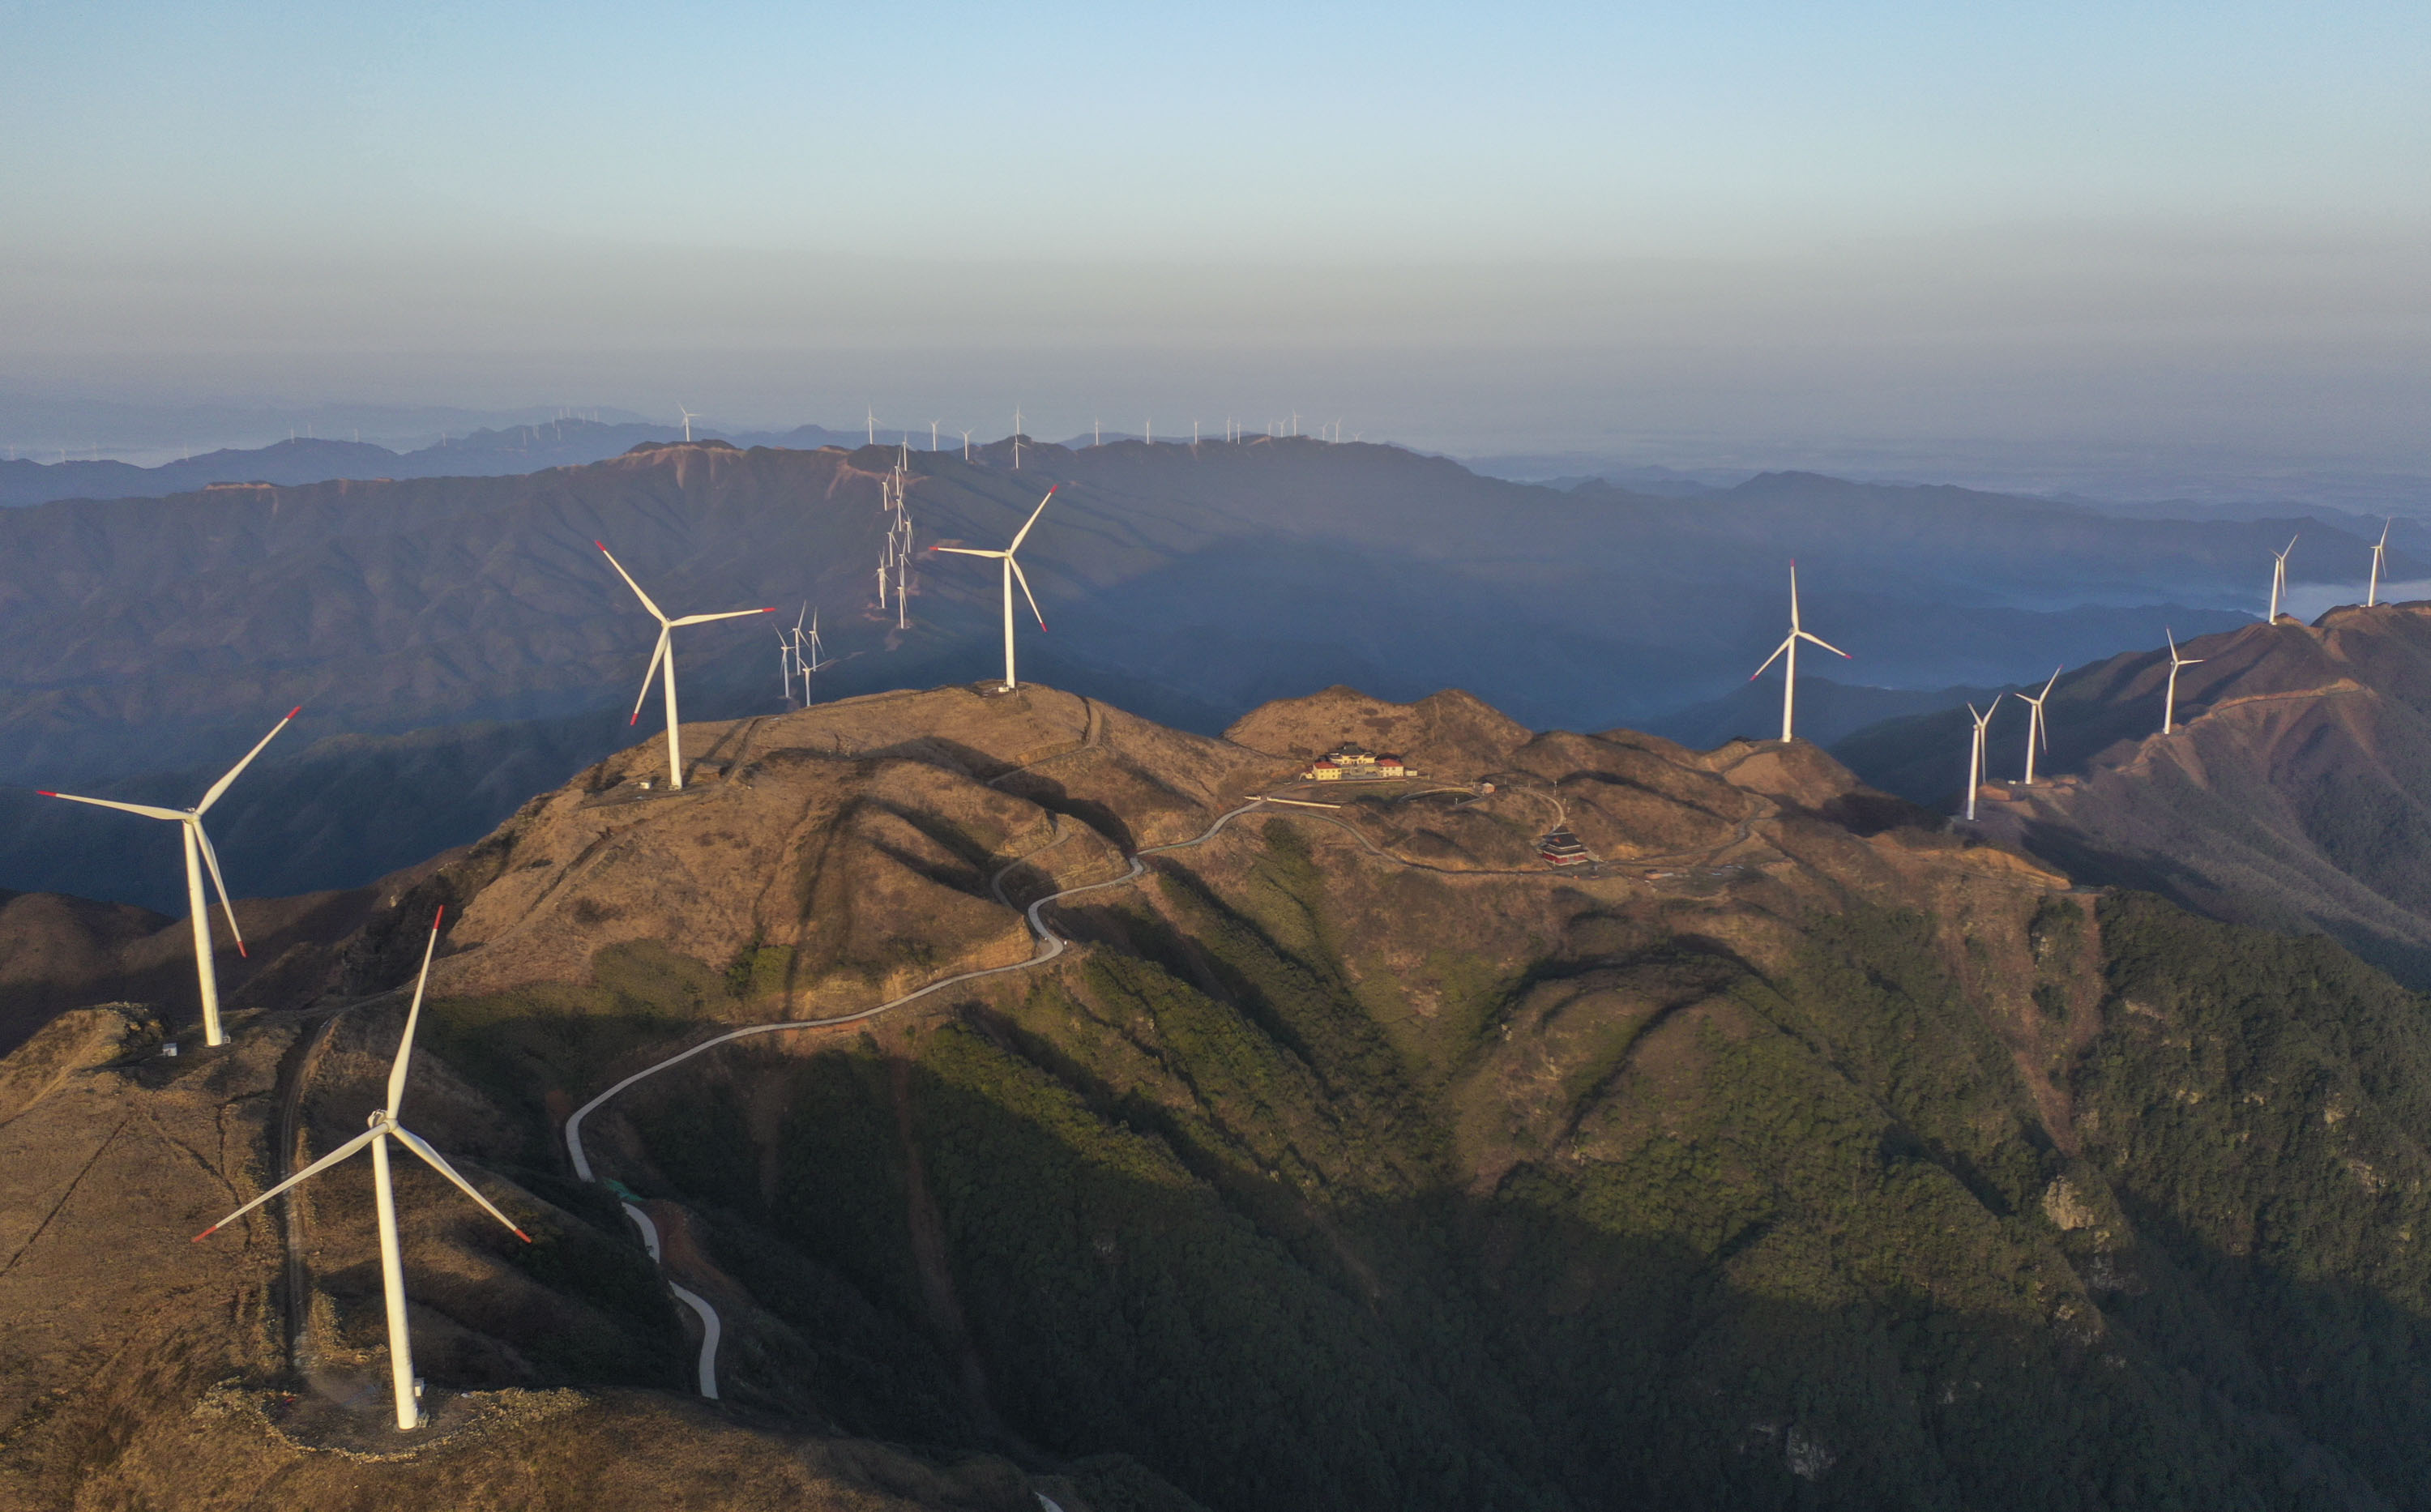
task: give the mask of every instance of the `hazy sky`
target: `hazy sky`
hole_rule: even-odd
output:
[[[947,410],[965,423],[1021,399],[1054,429],[1300,407],[1375,433],[1467,446],[1590,446],[1650,437],[2183,447],[2419,467],[2431,410],[2431,5],[1724,5],[862,7],[0,3],[0,387],[125,396],[705,407],[741,423]]]

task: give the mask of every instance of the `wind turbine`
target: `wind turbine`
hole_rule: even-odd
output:
[[[997,559],[1003,563],[1002,584],[1005,670],[1001,691],[1012,692],[1018,686],[1015,675],[1013,588],[1017,579],[1043,632],[1047,628],[1014,554],[1061,484],[1051,486],[1031,516],[1003,551],[933,545],[930,549]]]
[[[963,439],[963,459],[967,464],[969,461],[971,430],[965,429],[961,432]]]
[[[2165,627],[2165,636],[2168,640],[2171,663],[2165,696],[2165,712],[2161,733],[2170,734],[2172,731],[2174,709],[2174,691],[2179,670],[2185,665],[2199,664],[2204,659],[2188,659],[2181,656],[2174,643],[2173,633]]]
[[[875,429],[874,408],[865,408],[865,412],[867,429],[867,441],[870,445],[875,445]]]
[[[1017,405],[1015,413],[1013,434],[1011,438],[1012,447],[1012,470],[1018,471],[1019,454],[1023,422],[1021,412]]]
[[[691,422],[697,416],[679,403],[679,408],[682,417],[684,440],[688,445],[692,442]]]
[[[2286,583],[2287,559],[2300,536],[2292,536],[2288,547],[2275,554],[2268,623],[2275,624],[2280,614],[2280,605]]]
[[[2031,707],[2023,781],[2021,785],[2032,785],[2035,779],[2036,757],[2038,748],[2047,749],[2048,746],[2044,703],[2063,668],[2056,668],[2040,695],[2029,696],[2020,693],[2018,697]]]
[[[823,664],[822,649],[818,629],[817,611],[813,609],[811,614],[806,648],[797,622],[796,647],[797,663],[800,666],[803,682],[803,704],[807,708],[812,700],[812,674]]]
[[[786,700],[789,704],[792,700],[795,667],[794,644],[788,638],[785,632],[780,630],[778,633],[780,650],[780,676]]]
[[[931,419],[931,446],[930,450],[933,453],[939,449],[939,428],[941,425],[941,420]]]
[[[444,908],[435,916],[406,1023],[388,1080],[386,1103],[370,1114],[367,1130],[196,1235],[193,1242],[207,1238],[238,1218],[347,1158],[367,1146],[371,1149],[392,1378],[398,1428],[409,1431],[423,1425],[419,1384],[413,1375],[401,1253],[388,1145],[392,1138],[424,1160],[528,1245],[532,1239],[470,1184],[428,1143],[400,1125],[395,1118],[407,1084],[410,1057]]]
[[[1792,740],[1798,641],[1806,640],[1847,660],[1849,654],[1803,630],[1801,624],[1795,562],[1790,563],[1790,630],[1785,640],[1749,680],[1754,680],[1777,660],[1786,658],[1785,665],[1786,680],[1781,739],[1786,743]]]
[[[300,705],[280,720],[244,757],[214,782],[192,810],[178,810],[45,791],[40,795],[126,812],[181,824],[189,907],[206,1044],[214,1047],[226,1043],[221,1025],[208,908],[201,877],[207,866],[241,956],[246,953],[216,857],[202,825],[202,816],[279,731],[300,714]]]
[[[754,613],[776,612],[773,607],[682,616],[672,619],[665,615],[599,541],[594,542],[646,609],[662,627],[629,725],[638,722],[638,713],[646,697],[651,680],[664,666],[663,681],[671,788],[679,789],[683,786],[675,663],[671,641],[672,629]]]
[[[1970,823],[1976,821],[1978,794],[1984,781],[1987,746],[1987,725],[2003,696],[1998,694],[1981,714],[1977,713],[1970,702],[1966,706],[1974,722],[1966,798],[1966,820]]]
[[[2393,516],[2385,523],[2384,530],[2378,542],[2373,546],[2370,585],[2368,589],[2367,607],[2376,606],[2377,585],[2383,570],[2387,539],[2389,529],[2393,525]]]

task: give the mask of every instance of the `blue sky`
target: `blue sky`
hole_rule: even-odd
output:
[[[893,384],[1022,383],[1020,353],[1078,409],[1308,369],[1346,406],[1372,378],[1380,425],[1456,429],[1457,383],[1428,398],[1407,382],[1407,352],[1546,354],[1541,395],[1501,362],[1476,412],[1562,411],[1531,442],[1594,430],[1596,375],[1673,366],[1705,400],[1675,403],[1664,425],[1895,432],[1903,422],[1828,394],[1831,371],[1880,373],[1889,395],[1984,394],[1924,428],[2082,431],[2058,395],[2131,364],[2198,416],[2234,390],[2270,414],[2332,393],[2359,447],[2395,456],[2422,420],[2431,315],[2421,289],[2431,166],[2431,7],[2255,5],[1100,6],[157,5],[0,2],[0,383],[484,401],[645,402],[672,362],[742,418]],[[819,382],[783,391],[773,354],[819,359]]]

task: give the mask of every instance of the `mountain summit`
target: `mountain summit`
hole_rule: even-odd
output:
[[[143,1016],[61,1017],[0,1067],[0,1315],[49,1319],[0,1372],[16,1485],[172,1506],[192,1471],[417,1508],[496,1494],[517,1465],[558,1465],[588,1506],[658,1505],[713,1460],[729,1503],[880,1494],[922,1506],[1206,1507],[2019,1506],[2373,1504],[2431,1474],[2431,1410],[2406,1387],[2431,1279],[2418,1247],[2431,1169],[2409,1131],[2431,1112],[2431,1034],[2413,998],[2323,940],[2290,941],[2102,893],[1866,787],[1813,746],[1738,742],[1703,753],[1634,732],[1534,732],[1463,693],[1401,704],[1344,688],[1252,711],[1220,738],[1177,732],[1070,692],[891,694],[686,729],[687,786],[669,792],[655,739],[529,802],[480,844],[382,889],[343,943],[299,942],[285,991],[232,1015],[233,1050],[162,1058]],[[381,1357],[368,1203],[337,1185],[246,1220],[252,1242],[206,1252],[181,1235],[363,1127],[433,909],[457,923],[433,972],[411,1115],[538,1243],[505,1249],[479,1215],[407,1195],[416,1353],[449,1439],[379,1459],[346,1404]],[[1403,755],[1415,778],[1301,781],[1311,760],[1348,743]]]

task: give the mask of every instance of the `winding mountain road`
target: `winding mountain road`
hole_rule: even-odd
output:
[[[592,1114],[633,1085],[722,1046],[763,1034],[833,1028],[874,1019],[956,985],[1035,968],[1060,958],[1069,943],[1044,919],[1044,909],[1064,899],[1132,882],[1146,873],[1145,857],[1192,848],[1209,842],[1243,815],[1260,811],[1327,825],[1348,833],[1370,854],[1396,865],[1449,874],[1554,876],[1541,872],[1444,867],[1393,854],[1348,821],[1328,816],[1266,807],[1267,799],[1260,795],[1219,815],[1206,830],[1190,839],[1143,848],[1131,855],[1129,871],[1118,877],[1058,890],[1035,899],[1023,911],[1036,942],[1032,957],[1025,962],[957,973],[870,1008],[830,1017],[745,1026],[703,1040],[621,1079],[575,1110],[564,1122],[564,1140],[575,1173],[584,1181],[598,1181],[582,1141],[582,1126]],[[698,1370],[700,1396],[716,1398],[715,1350],[723,1326],[712,1303],[669,1281],[678,1297],[700,1317],[704,1334]],[[1008,863],[990,878],[990,890],[1010,908],[1002,884],[1012,872],[1059,846],[1077,832],[1050,813],[1055,838]],[[650,1252],[663,1266],[656,1229],[639,1207],[624,1204]],[[1734,839],[1709,855],[1734,848],[1751,837],[1753,824],[1769,814],[1753,811],[1742,820]],[[1090,742],[1096,739],[1097,722],[1093,708]]]
[[[631,1086],[721,1046],[761,1034],[831,1028],[873,1019],[953,986],[979,980],[1034,968],[1059,958],[1069,943],[1044,921],[1043,909],[1063,899],[1129,883],[1146,873],[1143,857],[1199,846],[1215,837],[1234,818],[1263,807],[1264,798],[1253,798],[1219,816],[1208,829],[1193,838],[1135,851],[1124,876],[1052,892],[1031,902],[1024,912],[1037,944],[1029,961],[954,974],[874,1007],[830,1017],[746,1026],[704,1040],[621,1079],[575,1110],[564,1123],[564,1140],[574,1170],[582,1181],[597,1181],[582,1141],[582,1125],[590,1115]],[[675,1294],[701,1319],[704,1336],[698,1368],[698,1392],[705,1398],[716,1399],[715,1352],[723,1325],[712,1303],[669,1280]],[[1002,886],[1009,874],[1072,837],[1059,817],[1050,815],[1056,837],[1007,864],[991,877],[990,891],[1012,907]],[[663,1262],[656,1228],[637,1206],[623,1204],[653,1259]]]

